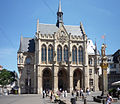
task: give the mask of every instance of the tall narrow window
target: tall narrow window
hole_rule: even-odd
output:
[[[44,45],[42,45],[42,56],[41,54],[42,58],[42,61],[43,63],[46,62],[47,57],[46,59],[47,52],[46,51],[46,46]]]
[[[80,45],[78,52],[78,59],[80,64],[83,64],[83,49]]]
[[[64,48],[64,61],[67,62],[68,62],[68,47],[66,45]]]
[[[72,61],[73,63],[77,63],[77,48],[74,46],[73,45],[72,52]]]
[[[48,48],[48,62],[51,63],[49,62],[53,61],[53,46],[51,44]]]
[[[62,61],[62,47],[59,45],[57,48],[57,60],[58,62]]]

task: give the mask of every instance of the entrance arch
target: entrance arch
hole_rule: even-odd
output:
[[[83,82],[82,77],[83,79],[82,75],[82,71],[80,69],[76,69],[73,74],[73,86],[74,90],[77,89],[79,89],[83,87]]]
[[[58,89],[67,90],[67,84],[68,86],[67,79],[67,71],[64,69],[63,69],[59,71],[58,74]]]
[[[43,90],[52,90],[52,73],[50,69],[44,69],[43,72],[43,76],[42,80]]]

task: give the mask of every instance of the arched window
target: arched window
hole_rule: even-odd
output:
[[[42,45],[42,52],[41,57],[42,55],[41,59],[42,57],[42,62],[46,62],[47,57],[45,56],[47,55],[46,46],[44,45]]]
[[[48,48],[48,62],[54,61],[53,60],[53,46],[51,44]]]
[[[57,48],[57,60],[58,62],[62,61],[62,47],[59,45]]]
[[[92,58],[89,58],[89,65],[92,65]]]
[[[21,63],[21,59],[20,54],[18,59],[19,61],[19,65]]]
[[[77,63],[77,48],[74,46],[73,45],[72,52],[72,61],[73,63]]]
[[[67,62],[68,62],[68,47],[66,45],[64,48],[64,61]]]
[[[80,64],[83,64],[83,49],[80,45],[78,52],[78,59]]]

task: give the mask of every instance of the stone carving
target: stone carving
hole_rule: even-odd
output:
[[[63,44],[68,40],[67,37],[63,31],[60,33],[59,33],[58,37],[58,41]]]

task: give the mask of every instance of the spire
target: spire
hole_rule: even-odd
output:
[[[59,3],[58,12],[62,12],[61,7],[61,0],[59,0]]]
[[[23,38],[21,34],[20,44],[19,51],[17,52],[22,52],[22,42]]]
[[[37,34],[39,30],[39,19],[37,19]]]
[[[80,22],[80,27],[83,34],[84,36],[85,33],[82,22]]]
[[[59,0],[59,5],[57,15],[57,21],[56,26],[58,27],[62,26],[60,25],[63,24],[63,13],[61,7],[61,0]]]

